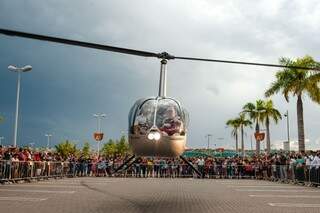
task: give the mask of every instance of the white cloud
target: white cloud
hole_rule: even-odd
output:
[[[319,60],[318,49],[320,41],[316,35],[320,34],[318,24],[320,20],[320,4],[316,1],[288,1],[284,0],[274,1],[207,1],[203,0],[185,1],[126,1],[34,1],[26,3],[19,1],[0,1],[0,26],[14,29],[66,37],[88,41],[158,52],[166,51],[178,56],[186,56],[276,63],[280,56],[299,57],[309,53]],[[80,103],[89,99],[96,108],[106,108],[116,117],[109,122],[114,123],[110,135],[115,137],[117,129],[123,129],[126,125],[126,114],[135,98],[156,94],[159,65],[157,60],[140,58],[77,48],[23,40],[20,54],[21,58],[25,57],[23,51],[32,49],[34,65],[43,68],[50,66],[68,70],[69,73],[59,72],[58,76],[50,76],[53,82],[57,82],[56,87],[65,87],[70,92],[60,93],[62,97],[72,97],[76,103]],[[197,146],[201,143],[198,139],[208,132],[213,132],[221,137],[229,138],[229,130],[225,130],[225,121],[231,117],[236,116],[244,103],[263,97],[263,93],[273,80],[276,69],[269,68],[173,60],[168,63],[168,89],[169,95],[176,97],[187,107],[191,115],[191,124],[189,140],[189,146]],[[312,145],[316,147],[315,140],[319,137],[317,129],[312,127],[320,125],[315,118],[319,113],[318,106],[309,101],[305,101],[305,119],[306,131]],[[288,105],[281,96],[274,96],[275,104],[282,113],[289,108],[291,115],[290,124],[292,137],[296,137],[295,98]],[[286,138],[285,121],[281,121],[278,126],[272,126],[272,139],[281,141]],[[9,48],[1,48],[1,55],[12,53],[9,59],[1,59],[0,64],[3,68],[10,62],[19,57]],[[70,132],[84,135],[78,129],[70,127]],[[65,104],[65,111],[71,111],[75,109]],[[71,80],[76,82],[72,88],[66,83]],[[83,117],[82,125],[89,129]],[[17,38],[10,40],[10,44],[14,44]],[[86,111],[86,102],[81,110]],[[64,75],[65,80],[61,80],[60,75]],[[94,85],[87,83],[94,81]],[[98,96],[90,99],[94,95]]]

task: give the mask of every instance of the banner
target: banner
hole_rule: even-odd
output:
[[[103,138],[104,134],[103,133],[99,133],[97,132],[95,133],[94,134],[94,139],[98,142],[100,142]]]

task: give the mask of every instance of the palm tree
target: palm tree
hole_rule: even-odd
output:
[[[271,147],[270,140],[270,122],[271,118],[276,124],[280,118],[281,119],[282,119],[281,114],[274,106],[272,100],[268,100],[264,102],[264,111],[263,111],[261,116],[263,121],[264,121],[266,128],[266,134],[267,150],[268,155],[270,152]]]
[[[320,103],[320,90],[319,86],[320,78],[320,73],[315,73],[315,71],[305,70],[294,68],[285,68],[276,73],[276,81],[273,82],[270,87],[265,93],[265,96],[268,97],[277,93],[281,92],[284,96],[287,102],[289,102],[289,95],[291,94],[297,97],[297,117],[298,131],[299,151],[305,151],[305,139],[304,128],[303,109],[303,105],[302,98],[303,94],[307,94],[313,102]],[[312,57],[306,55],[305,57],[294,60],[287,58],[282,58],[279,60],[281,65],[292,66],[308,67],[313,68],[320,68],[320,63],[315,61]]]
[[[251,128],[252,122],[248,119],[247,119],[244,113],[240,113],[240,116],[234,120],[238,120],[236,122],[240,123],[239,124],[241,135],[241,147],[242,155],[243,157],[245,153],[244,144],[244,127],[250,126]]]
[[[264,101],[260,99],[253,103],[249,102],[243,106],[243,113],[249,116],[250,119],[256,124],[255,128],[255,132],[258,133],[260,131],[260,127],[259,123],[263,121],[262,118],[262,114],[264,111]],[[259,154],[260,152],[260,141],[256,140],[256,154]]]
[[[236,144],[236,152],[238,153],[239,150],[238,145],[238,131],[240,126],[239,121],[236,117],[235,119],[229,119],[226,123],[227,126],[233,128],[231,132],[231,135],[235,138]]]

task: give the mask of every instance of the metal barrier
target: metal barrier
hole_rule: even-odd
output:
[[[41,178],[58,177],[63,177],[67,175],[69,171],[68,166],[69,163],[61,162],[39,161],[26,161],[22,162],[8,161],[0,161],[0,181],[21,180]]]
[[[310,166],[310,168],[308,172],[309,176],[309,181],[312,185],[316,185],[316,186],[320,185],[320,166],[318,165],[316,166]]]
[[[114,163],[103,161],[91,163],[85,162],[61,162],[39,161],[27,161],[23,162],[5,161],[0,161],[0,181],[10,181],[34,179],[60,177],[102,176],[129,177],[169,178],[198,178],[189,165],[183,163],[172,161],[169,164],[164,161],[161,163],[137,163],[119,173],[114,173],[115,168],[119,167],[121,163]],[[217,163],[203,165],[198,165],[194,163],[193,165],[203,174],[203,178],[238,179],[242,179],[246,178],[253,179],[261,179],[275,181],[302,183],[310,185],[320,185],[320,165],[314,165],[310,166],[290,164],[291,165],[261,164],[257,164]]]
[[[302,183],[316,185],[320,185],[320,166],[290,165],[262,164],[225,164],[214,164],[202,166],[194,165],[203,175],[203,178],[216,179],[257,179],[275,181],[287,182]],[[127,177],[151,177],[155,178],[164,177],[176,178],[191,177],[198,177],[187,164],[154,164],[150,165],[134,164],[134,165],[116,176]],[[113,165],[115,168],[121,164],[117,164]]]

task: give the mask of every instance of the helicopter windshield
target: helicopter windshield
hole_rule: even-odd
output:
[[[181,135],[185,135],[188,122],[188,113],[180,106],[179,102],[171,98],[148,98],[150,99],[138,100],[132,108],[129,115],[130,128],[129,129],[131,134],[146,135],[151,128],[156,128],[160,131],[162,135],[175,136]]]

